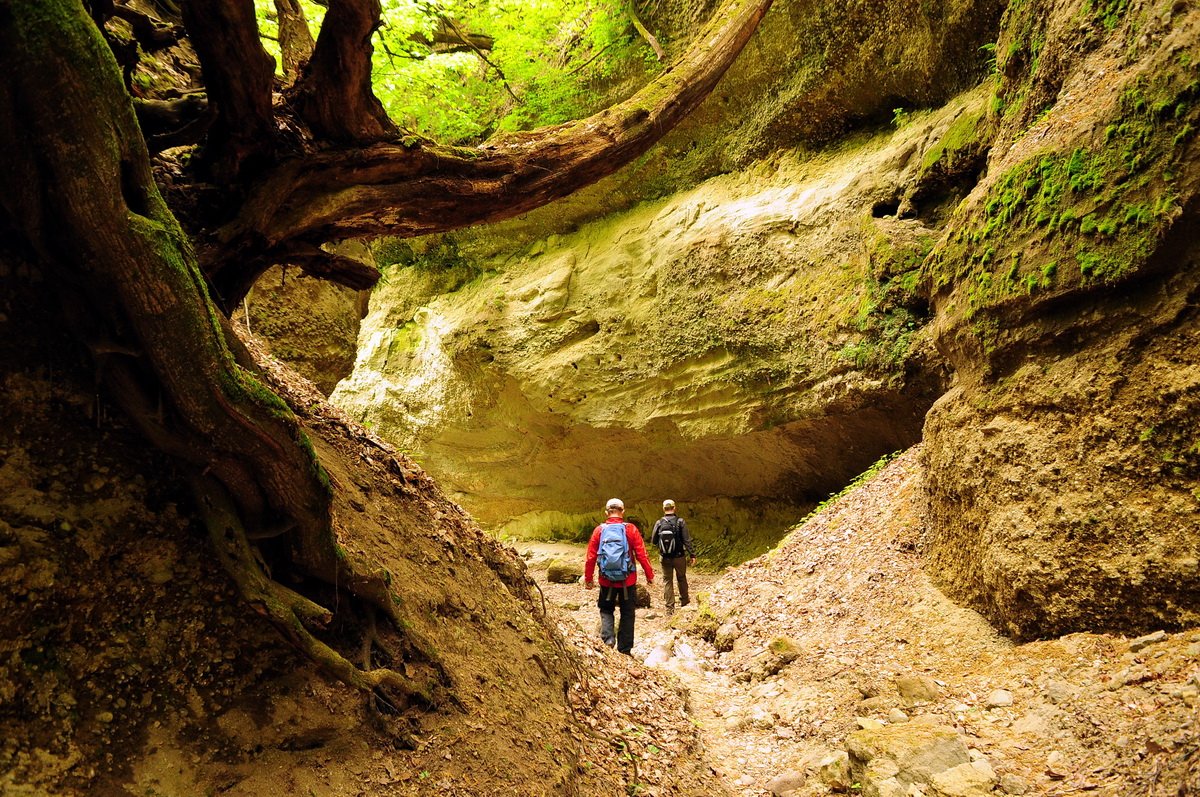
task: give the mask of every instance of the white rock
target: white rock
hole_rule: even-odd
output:
[[[1160,630],[1130,641],[1129,648],[1129,652],[1137,652],[1151,645],[1162,642],[1169,638],[1165,631]]]
[[[1010,691],[1003,689],[996,689],[989,694],[985,701],[985,706],[989,708],[1008,707],[1013,705],[1013,695]]]
[[[651,652],[644,660],[645,665],[649,667],[660,667],[668,661],[671,657],[672,652],[669,643],[656,645]]]

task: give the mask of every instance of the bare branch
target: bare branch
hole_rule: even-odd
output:
[[[652,48],[656,54],[657,60],[661,61],[665,58],[665,53],[662,47],[655,37],[644,25],[637,14],[635,0],[627,0],[627,13],[631,22],[635,28],[642,37]]]
[[[349,143],[373,142],[395,137],[399,131],[373,93],[371,82],[372,48],[371,37],[380,24],[381,6],[379,0],[333,0],[325,17],[309,64],[295,86],[295,108],[315,135],[333,141]]]
[[[473,149],[444,147],[410,136],[401,144],[378,144],[370,147],[324,152],[280,165],[249,198],[238,219],[219,231],[203,255],[208,275],[223,288],[224,302],[237,301],[236,291],[225,292],[233,282],[218,273],[229,268],[265,268],[271,264],[249,264],[240,256],[263,242],[276,248],[294,240],[318,241],[384,235],[415,236],[509,218],[547,203],[612,173],[646,151],[708,95],[751,36],[772,0],[726,0],[709,26],[679,63],[667,69],[656,81],[626,101],[586,119],[527,133],[511,134]]]
[[[493,69],[500,79],[506,91],[515,102],[520,105],[521,101],[513,91],[504,73],[500,67],[487,58],[482,49],[472,42],[469,36],[461,31],[451,18],[443,17],[442,23],[448,26],[459,40],[467,44],[482,62]]]
[[[248,164],[252,170],[262,167],[272,156],[275,138],[272,96],[274,61],[264,50],[258,36],[253,0],[190,0],[183,5],[184,20],[192,43],[201,61],[209,101],[215,114],[204,152],[204,160],[213,175],[228,182],[236,182]]]

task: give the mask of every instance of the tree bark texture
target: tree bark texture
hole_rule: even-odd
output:
[[[187,238],[158,193],[129,98],[120,83],[111,53],[76,1],[15,0],[0,14],[0,68],[7,77],[0,87],[0,145],[6,153],[0,177],[4,202],[24,237],[56,275],[86,343],[111,353],[104,372],[127,372],[126,386],[136,385],[166,406],[161,421],[141,417],[142,423],[158,422],[193,464],[210,470],[264,523],[284,516],[314,531],[324,523],[324,491],[313,460],[298,444],[300,431],[285,404],[234,361]]]
[[[302,8],[297,0],[275,0],[275,4],[278,22],[280,48],[283,62],[284,83],[287,87],[293,84],[311,57],[314,49],[314,41]]]
[[[190,39],[200,59],[209,102],[214,118],[204,148],[204,161],[212,178],[222,183],[236,183],[247,172],[262,170],[273,157],[276,132],[272,102],[272,93],[275,63],[259,41],[256,17],[252,0],[187,0],[183,6],[183,16]]]
[[[373,92],[371,81],[373,48],[371,37],[380,24],[381,6],[379,0],[332,0],[323,22],[309,64],[295,87],[295,106],[299,114],[317,137],[343,143],[379,141],[396,135],[398,130]]]
[[[0,0],[0,149],[0,200],[16,228],[44,263],[63,302],[65,318],[96,356],[98,369],[112,395],[153,444],[178,458],[188,469],[216,553],[246,597],[288,638],[335,677],[399,705],[415,700],[430,704],[449,677],[431,644],[408,631],[386,574],[349,556],[337,543],[331,509],[333,488],[313,446],[291,409],[248,367],[249,355],[227,335],[228,320],[213,307],[189,241],[162,199],[152,178],[148,155],[112,52],[77,0]],[[329,620],[330,612],[265,576],[250,549],[251,537],[282,537],[290,561],[299,571],[345,591],[386,617],[403,638],[402,660],[419,664],[411,677],[389,669],[359,668],[312,634]]]

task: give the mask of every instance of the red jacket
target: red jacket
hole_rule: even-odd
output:
[[[635,556],[637,562],[641,564],[648,581],[653,581],[654,573],[646,553],[642,537],[636,526],[632,523],[624,522],[628,543]],[[599,543],[603,523],[595,528],[589,542],[585,567],[585,583],[592,583],[597,563]],[[625,582],[613,582],[600,575],[599,582],[601,587],[628,586],[636,585],[637,577],[636,566]],[[622,522],[620,517],[611,517],[606,522]]]

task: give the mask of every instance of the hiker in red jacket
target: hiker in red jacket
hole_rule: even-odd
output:
[[[601,620],[600,634],[606,644],[616,647],[619,652],[630,655],[633,643],[636,605],[636,562],[640,562],[649,585],[653,585],[654,575],[640,532],[634,524],[624,522],[624,505],[620,499],[612,498],[606,504],[607,521],[595,528],[590,539],[585,566],[585,587],[590,590],[596,586],[593,577],[598,565],[600,589],[598,604]],[[614,610],[619,605],[621,609],[620,624],[614,636]]]

